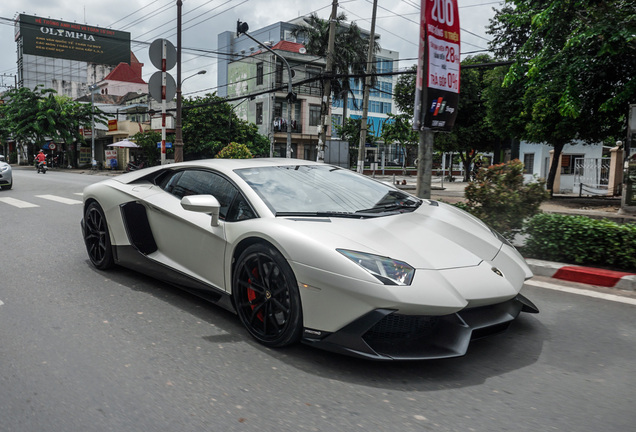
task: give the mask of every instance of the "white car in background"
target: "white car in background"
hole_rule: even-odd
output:
[[[4,156],[0,155],[1,159],[0,160],[0,189],[5,190],[11,189],[13,185],[12,170],[11,166],[8,163],[4,162]]]
[[[295,159],[215,159],[179,163],[143,169],[85,187],[82,232],[91,264],[102,270],[121,265],[167,281],[237,313],[245,328],[259,342],[270,347],[282,347],[300,341],[309,345],[357,357],[381,360],[431,359],[464,355],[472,339],[504,331],[521,311],[538,312],[537,308],[519,292],[532,274],[522,257],[508,242],[478,219],[449,204],[418,198],[391,186],[336,166]]]

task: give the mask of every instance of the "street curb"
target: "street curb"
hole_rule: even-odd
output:
[[[574,266],[562,263],[538,260],[529,258],[525,260],[535,275],[553,278],[568,281],[632,291],[636,291],[636,274],[581,266]]]

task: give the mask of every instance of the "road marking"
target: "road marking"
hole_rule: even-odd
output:
[[[37,198],[41,198],[61,203],[66,204],[72,205],[77,204],[82,204],[82,201],[66,198],[53,195],[36,195]]]
[[[602,293],[594,291],[564,286],[536,280],[531,280],[524,283],[527,285],[564,292],[576,294],[596,298],[617,302],[633,305],[636,305],[636,299],[629,298],[618,296],[618,295]]]
[[[9,197],[1,197],[0,201],[18,208],[26,208],[39,207],[39,205],[34,204],[24,201]]]

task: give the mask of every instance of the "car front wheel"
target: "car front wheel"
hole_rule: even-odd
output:
[[[92,202],[86,209],[84,216],[84,239],[86,247],[91,262],[97,269],[104,270],[111,268],[114,264],[111,243],[106,219],[103,211],[100,205],[96,202]]]
[[[292,344],[299,340],[302,332],[302,313],[300,297],[296,280],[291,268],[283,256],[273,247],[262,244],[254,244],[246,249],[239,257],[233,275],[233,293],[235,305],[239,316],[243,324],[254,338],[261,343],[270,347],[280,347]]]

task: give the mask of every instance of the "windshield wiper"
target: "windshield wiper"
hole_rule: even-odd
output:
[[[406,210],[413,211],[419,207],[420,207],[423,201],[419,199],[419,201],[407,203],[397,203],[382,205],[378,205],[371,208],[356,211],[357,214],[362,213],[378,213],[394,211],[402,210]]]
[[[276,215],[278,217],[330,217],[351,218],[355,218],[359,219],[365,217],[377,217],[377,214],[364,214],[364,212],[354,212],[356,213],[341,211],[322,211],[318,212],[277,212]]]

